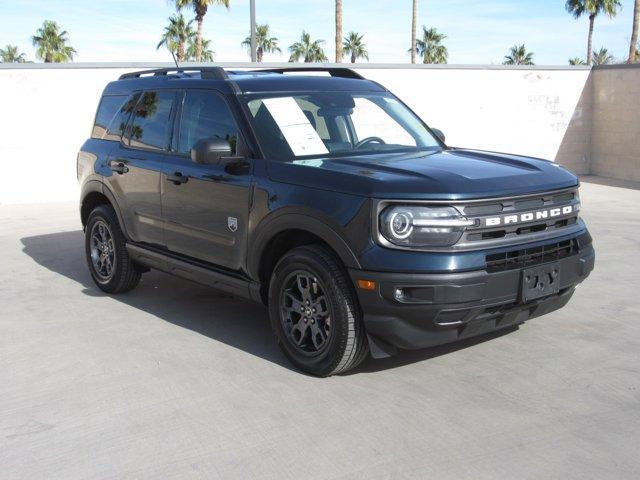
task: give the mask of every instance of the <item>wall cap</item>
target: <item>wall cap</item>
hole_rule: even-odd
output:
[[[205,66],[220,66],[226,68],[272,68],[303,67],[307,66],[311,68],[320,66],[329,68],[336,67],[359,69],[390,69],[445,70],[522,70],[543,71],[548,70],[581,71],[590,70],[590,66],[544,65],[525,66],[499,65],[445,64],[426,64],[388,63],[343,63],[337,64],[333,63],[309,64],[281,62],[258,63],[244,62],[194,63],[186,62],[181,64],[182,67]],[[176,65],[169,62],[72,62],[68,63],[0,63],[0,70],[67,69],[135,69],[170,68]],[[594,68],[636,67],[636,65],[623,64],[602,66]]]

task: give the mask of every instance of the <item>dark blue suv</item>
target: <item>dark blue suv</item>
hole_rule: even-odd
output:
[[[578,179],[556,163],[527,157],[447,147],[442,132],[430,128],[390,91],[348,69],[337,68],[287,69],[230,72],[217,67],[154,70],[127,74],[107,86],[100,101],[92,133],[78,154],[78,176],[82,185],[81,218],[86,234],[86,257],[93,279],[104,292],[117,293],[134,289],[144,272],[153,267],[267,305],[274,333],[284,353],[299,369],[322,376],[343,372],[358,365],[370,352],[375,359],[395,354],[398,349],[416,349],[454,341],[515,325],[564,306],[595,265],[591,238],[579,214]]]

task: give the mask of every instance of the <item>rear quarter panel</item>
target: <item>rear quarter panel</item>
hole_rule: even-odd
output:
[[[78,180],[81,186],[87,182],[93,180],[101,180],[105,172],[106,164],[108,157],[116,142],[96,139],[88,139],[82,146],[77,157],[77,174]]]

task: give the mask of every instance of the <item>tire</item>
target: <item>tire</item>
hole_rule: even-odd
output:
[[[127,292],[136,287],[140,280],[142,274],[130,258],[126,249],[126,240],[120,226],[114,210],[110,205],[99,205],[89,215],[85,230],[85,250],[87,262],[92,278],[98,287],[105,292],[114,294]]]
[[[318,244],[295,248],[281,258],[273,271],[269,288],[269,311],[272,328],[282,351],[297,368],[310,374],[323,377],[345,372],[356,367],[367,357],[368,345],[359,307],[352,283],[341,263],[325,248]]]

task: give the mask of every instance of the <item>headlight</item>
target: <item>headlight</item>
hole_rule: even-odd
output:
[[[383,210],[380,216],[380,233],[390,242],[398,246],[417,247],[451,246],[457,242],[463,234],[465,227],[474,225],[474,221],[466,219],[454,207],[418,206],[411,206],[393,205]]]

